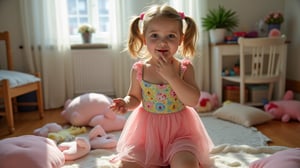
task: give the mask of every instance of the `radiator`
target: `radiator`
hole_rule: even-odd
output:
[[[91,92],[102,93],[110,96],[114,95],[113,80],[113,60],[112,55],[110,50],[104,49],[73,49],[72,52],[73,63],[74,77],[74,89],[75,95],[79,95],[85,93]]]

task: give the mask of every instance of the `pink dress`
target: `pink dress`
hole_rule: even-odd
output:
[[[197,113],[193,108],[185,106],[177,97],[175,92],[172,89],[169,84],[155,84],[142,80],[143,64],[142,62],[135,63],[133,68],[137,71],[137,79],[140,83],[142,90],[142,94],[143,100],[140,106],[133,111],[129,117],[124,127],[117,145],[118,156],[123,160],[131,162],[138,162],[142,167],[159,166],[168,166],[174,154],[180,151],[190,151],[198,158],[200,167],[211,167],[211,162],[209,158],[209,153],[213,146],[213,144],[205,129],[201,120]],[[188,60],[181,63],[181,74],[185,73],[186,65],[190,63]]]

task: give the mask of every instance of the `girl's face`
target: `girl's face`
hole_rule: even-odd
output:
[[[179,22],[168,18],[162,17],[158,18],[156,18],[149,22],[146,31],[145,30],[144,42],[147,47],[148,50],[152,56],[152,58],[158,59],[160,57],[165,57],[167,60],[172,58],[175,53],[176,53],[178,48],[181,43],[183,37],[181,28]]]

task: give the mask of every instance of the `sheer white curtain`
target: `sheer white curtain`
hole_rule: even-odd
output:
[[[210,91],[210,67],[209,42],[208,33],[202,29],[201,19],[206,13],[208,9],[207,4],[207,0],[195,0],[183,1],[171,0],[171,5],[177,9],[177,10],[182,11],[188,16],[192,17],[195,21],[198,27],[199,35],[197,46],[197,52],[193,61],[193,63],[195,70],[195,74],[196,80],[201,90]]]
[[[33,72],[37,71],[41,72],[44,93],[45,109],[61,107],[64,103],[66,99],[73,96],[73,87],[71,65],[71,59],[69,39],[68,35],[67,10],[66,1],[58,0],[20,0],[21,17],[25,55],[28,66],[28,71]]]
[[[124,51],[128,37],[129,26],[130,24],[130,19],[134,16],[138,16],[142,11],[145,6],[149,5],[149,2],[146,0],[135,0],[129,1],[121,0],[112,0],[110,18],[112,19],[111,26],[111,46],[114,53],[114,85],[115,93],[117,97],[122,97],[126,95],[129,87],[130,81],[130,70],[133,64],[136,60],[130,57],[129,53],[126,51]]]

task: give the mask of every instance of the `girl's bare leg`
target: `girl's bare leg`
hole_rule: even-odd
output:
[[[170,162],[170,167],[173,168],[199,168],[199,163],[195,155],[190,152],[186,151],[180,151],[182,152],[177,152],[172,159],[171,164]]]

